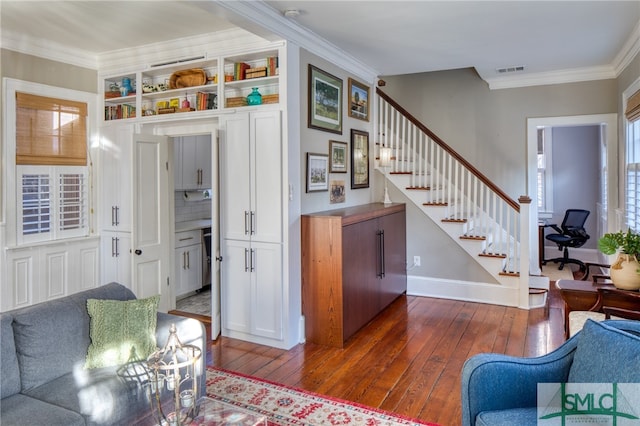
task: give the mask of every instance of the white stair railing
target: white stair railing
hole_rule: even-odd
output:
[[[392,148],[392,163],[389,175],[401,174],[410,176],[410,184],[405,190],[417,190],[425,192],[423,206],[443,206],[442,222],[464,222],[466,226],[462,239],[475,239],[485,241],[480,256],[504,258],[502,274],[515,275],[520,273],[520,235],[523,229],[520,216],[520,205],[508,196],[487,178],[434,134],[378,89],[378,121],[379,145]]]

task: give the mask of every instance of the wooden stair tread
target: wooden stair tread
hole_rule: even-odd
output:
[[[492,253],[480,253],[479,256],[484,257],[502,258],[506,258],[507,257],[506,254]]]
[[[484,236],[475,236],[463,235],[459,237],[460,239],[471,240],[475,240],[482,241],[486,240],[486,237]]]

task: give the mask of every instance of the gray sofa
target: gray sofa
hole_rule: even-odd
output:
[[[116,283],[111,283],[97,288],[35,305],[0,314],[0,362],[1,368],[0,399],[0,424],[7,426],[27,424],[40,425],[124,425],[145,423],[150,411],[146,387],[124,380],[116,367],[108,367],[88,370],[83,368],[90,341],[90,318],[87,311],[87,299],[133,300],[135,296],[128,288]],[[204,325],[196,320],[162,313],[158,313],[156,337],[157,346],[162,347],[166,342],[171,324],[176,324],[178,336],[183,344],[192,344],[202,348],[202,355],[198,369],[199,389],[203,397],[205,393],[205,379],[206,341]]]

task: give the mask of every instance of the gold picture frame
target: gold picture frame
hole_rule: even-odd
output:
[[[361,83],[351,78],[348,79],[349,107],[349,115],[350,117],[369,122],[369,86]]]

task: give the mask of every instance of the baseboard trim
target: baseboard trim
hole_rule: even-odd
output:
[[[483,283],[418,276],[407,276],[407,295],[448,299],[506,306],[519,307],[519,293],[517,287],[508,287],[498,284]]]

